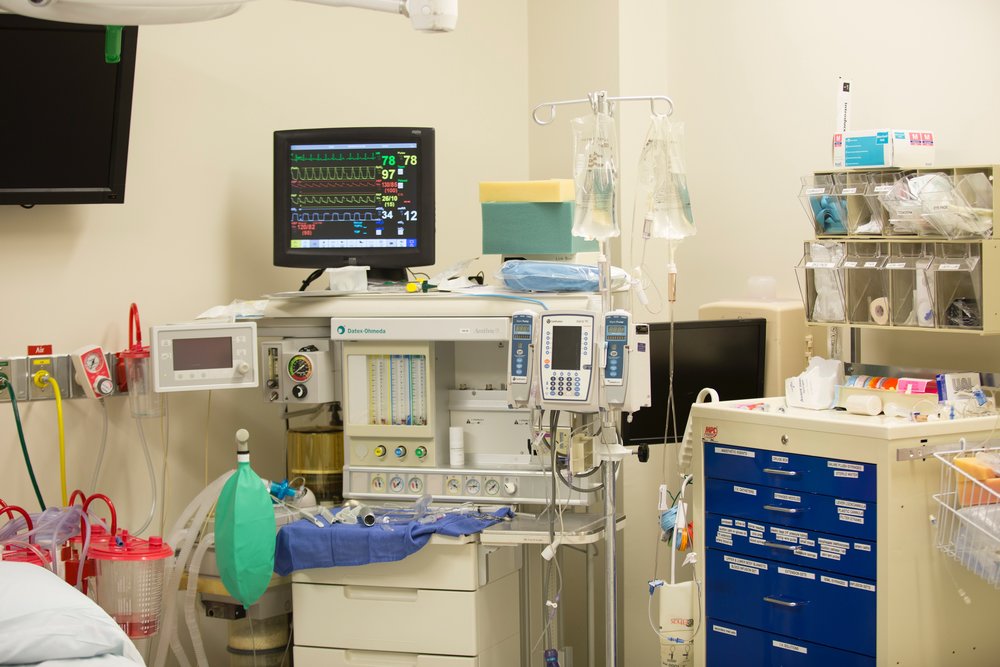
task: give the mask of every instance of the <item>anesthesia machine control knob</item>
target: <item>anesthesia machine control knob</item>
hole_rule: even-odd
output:
[[[110,378],[102,377],[95,382],[95,388],[98,393],[103,396],[108,396],[112,393],[114,385]]]
[[[292,387],[291,392],[294,398],[299,399],[305,398],[308,393],[308,389],[306,385],[302,384],[297,384]]]
[[[405,446],[400,445],[395,448],[394,453],[397,458],[403,458],[406,456],[407,450]]]
[[[381,458],[385,456],[387,452],[387,448],[383,445],[379,445],[374,448],[374,453],[376,457]]]
[[[427,448],[423,446],[419,446],[415,448],[414,452],[418,459],[422,459],[426,457],[427,453]]]
[[[515,481],[511,480],[506,480],[503,485],[504,493],[507,495],[512,496],[517,493],[517,485]]]
[[[249,362],[243,361],[236,364],[236,371],[241,375],[245,375],[250,371],[250,367]]]

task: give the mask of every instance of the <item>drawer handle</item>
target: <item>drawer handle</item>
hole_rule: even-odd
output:
[[[804,603],[800,602],[784,600],[770,596],[766,596],[762,599],[766,602],[780,606],[790,608],[797,608],[804,605]]]
[[[344,586],[344,597],[353,600],[364,600],[386,602],[394,601],[399,602],[416,602],[418,597],[418,589],[380,587],[356,586]]]
[[[789,514],[798,514],[804,510],[800,508],[791,508],[772,505],[764,505],[763,509],[771,511],[784,513]]]
[[[773,475],[790,476],[797,476],[801,473],[799,471],[778,469],[772,468],[763,468],[763,472]]]
[[[764,545],[771,548],[778,549],[795,552],[800,549],[800,545],[794,545],[784,544],[772,542],[765,542]]]

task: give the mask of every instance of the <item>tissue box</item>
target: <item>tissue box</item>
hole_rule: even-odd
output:
[[[933,167],[935,153],[933,133],[928,131],[915,131],[899,129],[877,129],[841,132],[833,135],[833,168],[888,167]]]

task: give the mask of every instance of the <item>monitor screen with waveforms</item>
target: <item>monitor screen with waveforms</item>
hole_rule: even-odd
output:
[[[398,272],[405,268],[433,264],[435,252],[434,153],[434,130],[430,128],[340,128],[275,131],[274,265],[318,269],[354,265],[369,266],[373,274]]]

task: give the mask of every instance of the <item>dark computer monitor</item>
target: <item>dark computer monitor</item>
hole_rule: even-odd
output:
[[[0,205],[123,203],[124,198],[137,39],[137,27],[125,27],[121,36],[120,62],[112,64],[105,62],[105,27],[56,22],[0,13],[0,86],[3,92],[0,107]]]
[[[667,407],[670,339],[670,323],[649,324],[650,345],[651,406],[633,413],[631,422],[623,416],[622,431],[625,444],[633,445],[678,442],[683,436],[691,406],[702,388],[710,387],[716,390],[722,400],[758,398],[764,395],[766,319],[737,319],[733,320],[707,320],[678,322],[674,323],[674,395],[677,432],[668,423]]]
[[[405,280],[405,268],[433,264],[435,260],[435,134],[432,128],[373,127],[369,128],[337,128],[275,131],[274,140],[274,265],[318,269],[355,265],[371,267],[370,276]]]

